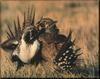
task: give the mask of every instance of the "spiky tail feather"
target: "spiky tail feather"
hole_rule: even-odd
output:
[[[74,46],[74,41],[76,40],[72,41],[71,40],[71,36],[72,32],[71,30],[67,38],[66,39],[66,40],[57,54],[54,60],[54,64],[56,64],[58,68],[62,71],[71,71],[73,68],[74,67],[76,66],[76,61],[81,54],[76,53],[80,50],[80,48],[75,50],[73,46]]]

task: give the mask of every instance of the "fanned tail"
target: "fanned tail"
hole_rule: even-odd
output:
[[[79,54],[77,53],[80,49],[80,48],[75,50],[73,47],[74,45],[75,40],[73,41],[71,40],[71,36],[72,32],[71,30],[67,38],[66,39],[65,43],[64,43],[59,51],[56,56],[54,60],[54,64],[56,64],[58,68],[59,68],[64,71],[69,71],[73,69],[74,66],[75,68],[76,62],[76,61],[81,54],[80,52]]]

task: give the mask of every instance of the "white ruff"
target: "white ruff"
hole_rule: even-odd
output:
[[[25,62],[23,63],[28,63],[34,56],[37,52],[39,50],[40,44],[38,41],[39,40],[35,40],[33,44],[29,45],[27,45],[25,41],[22,39],[21,42],[21,44],[19,48],[20,48],[19,59],[20,57],[21,61]]]

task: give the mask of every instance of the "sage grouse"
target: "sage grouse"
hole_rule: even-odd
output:
[[[7,31],[7,35],[8,39],[0,45],[0,47],[7,51],[8,51],[8,50],[12,52],[11,55],[12,59],[11,57],[12,63],[13,61],[16,65],[17,67],[16,71],[17,70],[23,66],[24,64],[35,63],[37,66],[38,64],[38,63],[42,61],[43,58],[41,54],[42,54],[41,51],[42,45],[41,41],[38,40],[39,35],[43,33],[45,30],[43,29],[39,30],[39,31],[35,29],[34,19],[35,17],[35,11],[34,13],[32,9],[28,9],[27,14],[25,11],[24,16],[24,20],[23,25],[22,27],[19,20],[19,16],[17,19],[17,22],[14,21],[13,24],[14,22],[13,28],[14,26],[14,30],[15,32],[12,31],[8,23],[7,23],[9,31],[8,33]]]
[[[65,70],[70,71],[71,71],[72,68],[75,67],[75,66],[77,62],[78,57],[82,54],[77,52],[81,49],[80,48],[76,49],[74,49],[74,47],[75,43],[74,45],[75,40],[72,41],[72,37],[71,36],[72,32],[70,29],[70,32],[68,36],[66,36],[62,34],[59,33],[59,29],[57,28],[56,23],[58,21],[53,21],[52,19],[48,18],[41,18],[41,19],[38,23],[37,21],[37,26],[40,28],[38,29],[45,28],[45,32],[42,34],[41,35],[45,34],[44,35],[44,39],[46,39],[46,41],[50,40],[52,44],[53,43],[54,43],[56,48],[57,48],[58,51],[57,54],[54,59],[54,64],[56,64],[57,65],[59,69],[58,70],[62,69],[60,70],[64,71],[62,70],[67,71]],[[58,46],[61,45],[59,49],[57,46],[58,44]]]
[[[19,19],[18,17],[17,20],[17,24],[14,20],[14,30],[15,32],[12,31],[9,24],[7,24],[8,26],[9,32],[7,32],[7,36],[8,38],[5,42],[1,43],[0,47],[7,51],[9,51],[8,50],[12,52],[11,55],[12,56],[11,60],[16,64],[17,67],[16,71],[17,70],[23,66],[25,64],[36,63],[36,65],[44,60],[41,50],[42,50],[42,41],[39,40],[39,37],[44,37],[45,41],[49,42],[48,43],[48,44],[53,43],[56,45],[62,44],[59,50],[58,48],[57,51],[58,51],[54,59],[54,63],[59,69],[64,70],[71,70],[75,65],[78,58],[80,54],[76,53],[81,49],[76,49],[76,51],[73,47],[74,45],[74,41],[71,40],[71,31],[68,36],[66,36],[62,34],[59,33],[59,29],[57,28],[56,23],[58,21],[53,21],[52,19],[48,18],[43,18],[35,24],[34,22],[35,16],[35,10],[34,13],[32,8],[30,9],[28,9],[27,14],[25,11],[24,15],[24,19],[23,26],[21,26]]]

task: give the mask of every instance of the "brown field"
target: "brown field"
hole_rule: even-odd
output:
[[[38,21],[39,20],[41,16],[48,17],[58,21],[57,26],[62,34],[68,35],[70,29],[74,30],[73,31],[73,38],[76,38],[76,43],[75,41],[76,47],[81,47],[81,51],[83,54],[79,57],[83,60],[80,62],[80,66],[78,69],[75,73],[64,73],[56,72],[53,70],[53,66],[51,62],[44,62],[41,66],[41,64],[36,68],[35,69],[34,65],[26,65],[16,72],[14,64],[10,61],[9,57],[9,53],[6,52],[1,49],[0,57],[1,63],[0,61],[1,75],[0,75],[3,79],[3,77],[37,77],[35,78],[41,77],[46,78],[51,77],[55,78],[59,77],[64,78],[79,78],[83,77],[86,78],[90,78],[99,77],[99,67],[98,69],[99,63],[98,59],[99,57],[99,35],[99,15],[98,4],[99,4],[97,0],[81,1],[83,0],[74,0],[68,1],[70,0],[66,1],[1,1],[1,9],[0,13],[1,17],[0,27],[1,31],[0,33],[1,41],[0,43],[6,40],[6,35],[5,31],[7,30],[6,22],[11,22],[16,19],[17,16],[20,16],[20,20],[22,24],[23,20],[23,12],[28,5],[32,5],[35,7],[36,11],[36,21]],[[48,49],[47,47],[46,55],[46,57],[48,53],[53,52],[49,50]],[[51,56],[48,58],[52,58],[52,54]]]

